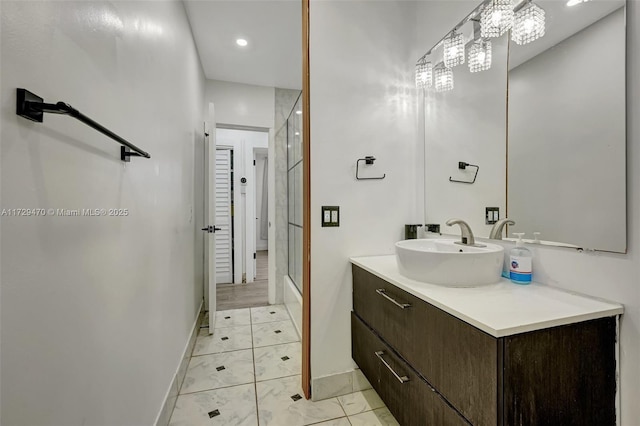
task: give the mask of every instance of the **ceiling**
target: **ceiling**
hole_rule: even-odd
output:
[[[183,0],[206,77],[210,79],[265,86],[301,90],[302,60],[302,21],[301,2],[297,0]],[[236,44],[237,38],[245,38],[248,42],[247,47],[241,47]]]

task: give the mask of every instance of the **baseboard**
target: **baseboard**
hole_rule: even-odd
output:
[[[359,368],[346,372],[314,378],[311,381],[311,395],[313,401],[318,401],[369,389],[371,389],[371,385]]]
[[[190,337],[184,349],[182,356],[165,397],[161,408],[155,422],[155,426],[168,426],[177,398],[180,389],[186,375],[188,365],[203,317],[204,301],[202,301],[196,319],[193,325]]]

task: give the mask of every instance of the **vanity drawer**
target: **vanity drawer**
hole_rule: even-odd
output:
[[[352,312],[352,357],[378,393],[398,422],[404,426],[418,425],[449,426],[465,426],[470,424],[461,416],[432,388],[403,361],[363,322]]]
[[[443,396],[475,426],[499,424],[498,395],[503,392],[499,387],[499,375],[498,366],[502,358],[497,339],[354,265],[353,270],[353,304],[355,313],[429,382]]]
[[[504,424],[554,425],[573,426],[612,426],[616,424],[616,317],[608,317],[510,336],[504,339]]]

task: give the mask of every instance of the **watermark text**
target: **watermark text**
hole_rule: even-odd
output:
[[[42,216],[65,217],[122,217],[129,216],[130,212],[128,208],[78,208],[74,209],[62,208],[4,208],[0,210],[0,217],[35,217]]]

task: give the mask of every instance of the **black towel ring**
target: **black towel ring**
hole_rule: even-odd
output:
[[[356,179],[359,180],[380,180],[385,178],[386,174],[381,175],[383,176],[375,177],[359,177],[359,164],[362,160],[363,161],[368,165],[372,165],[376,159],[375,157],[371,156],[367,156],[364,158],[358,159],[356,165]]]
[[[465,171],[466,167],[474,167],[476,168],[474,176],[472,181],[466,181],[456,180],[449,177],[449,181],[452,182],[462,183],[467,184],[471,184],[475,183],[479,170],[479,166],[471,164],[464,162],[459,162],[458,164],[458,168]]]

